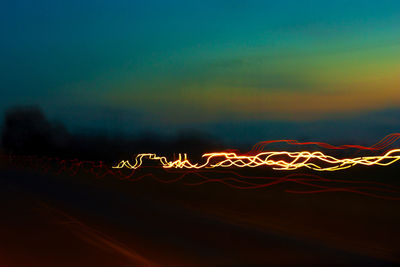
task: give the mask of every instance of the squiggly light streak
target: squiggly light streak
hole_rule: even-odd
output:
[[[371,165],[387,166],[399,160],[400,160],[400,149],[391,149],[383,155],[339,159],[325,154],[319,151],[313,152],[306,151],[296,152],[279,151],[261,152],[254,156],[248,155],[239,155],[233,152],[221,152],[207,153],[202,155],[205,160],[204,164],[192,163],[189,161],[186,153],[178,155],[178,159],[173,161],[168,161],[166,157],[150,153],[145,153],[137,155],[135,159],[135,163],[131,164],[128,160],[123,160],[113,167],[117,169],[123,168],[136,169],[142,166],[144,157],[150,160],[158,161],[163,168],[200,169],[207,168],[248,167],[253,168],[263,166],[270,166],[275,170],[295,170],[303,167],[318,171],[335,171],[349,168],[356,165],[360,165],[373,166]],[[318,162],[323,164],[318,165]]]
[[[392,200],[400,200],[400,187],[395,185],[387,184],[380,182],[363,180],[358,178],[344,179],[322,177],[316,174],[292,172],[280,177],[277,173],[271,176],[254,176],[254,174],[244,174],[232,169],[228,169],[205,168],[201,169],[171,168],[164,168],[161,166],[141,166],[140,170],[124,168],[125,169],[112,169],[108,165],[101,162],[72,160],[64,160],[56,158],[39,157],[31,156],[8,156],[2,157],[0,156],[0,160],[12,165],[31,168],[46,173],[50,173],[58,175],[63,174],[75,176],[79,174],[87,174],[95,176],[97,178],[114,177],[124,181],[137,182],[146,178],[150,178],[158,182],[167,184],[180,182],[184,185],[189,186],[196,186],[211,183],[220,183],[235,189],[257,189],[270,187],[274,185],[286,183],[303,186],[299,188],[286,189],[285,192],[300,194],[311,194],[337,191],[348,192],[371,197]],[[160,175],[155,173],[156,169],[162,169],[166,171]],[[138,157],[137,167],[141,164]],[[160,157],[153,156],[152,159],[159,159]]]
[[[351,149],[368,150],[372,151],[377,150],[381,150],[391,145],[395,142],[400,138],[400,133],[393,133],[386,136],[375,144],[369,147],[357,145],[343,145],[337,146],[326,143],[320,142],[300,142],[296,140],[276,140],[264,141],[260,142],[253,146],[252,150],[248,153],[260,152],[268,145],[274,143],[286,143],[292,145],[316,145],[328,149],[340,150],[345,149]]]

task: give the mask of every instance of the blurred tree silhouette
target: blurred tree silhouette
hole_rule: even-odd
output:
[[[63,125],[59,123],[52,123],[47,120],[40,108],[36,107],[16,107],[6,111],[2,136],[2,142],[5,152],[19,154],[33,154],[37,155],[52,154],[56,153],[58,150],[63,149],[67,146],[69,135],[67,131]]]
[[[194,157],[200,157],[202,153],[218,149],[222,149],[222,145],[214,141],[211,137],[199,132],[187,131],[180,132],[175,138],[168,138],[149,131],[135,137],[107,136],[100,132],[94,132],[89,135],[75,134],[70,134],[61,123],[50,122],[39,107],[29,106],[31,107],[15,107],[6,111],[2,135],[2,145],[6,153],[11,154],[47,156],[54,156],[62,158],[77,158],[83,160],[100,160],[110,162],[129,158],[135,154],[144,152],[159,153],[166,155],[185,152],[189,153]]]

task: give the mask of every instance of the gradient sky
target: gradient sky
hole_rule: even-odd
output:
[[[0,106],[4,109],[15,104],[36,104],[62,119],[71,118],[84,122],[92,120],[112,124],[115,118],[136,118],[144,123],[151,121],[170,124],[191,124],[224,121],[252,121],[273,120],[297,122],[328,119],[333,116],[346,117],[375,111],[400,108],[400,1],[294,1],[219,1],[109,0],[86,1],[82,0],[59,1],[55,0],[6,0],[0,2]]]

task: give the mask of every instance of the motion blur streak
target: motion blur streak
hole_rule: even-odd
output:
[[[136,156],[133,163],[124,159],[115,166],[111,166],[100,161],[81,161],[77,159],[69,160],[55,158],[30,156],[5,155],[0,159],[11,166],[18,166],[58,175],[66,174],[75,176],[79,174],[89,174],[98,178],[112,177],[131,182],[138,182],[146,178],[167,184],[180,182],[188,186],[197,186],[210,183],[220,183],[236,189],[258,189],[286,183],[291,188],[284,188],[285,192],[300,194],[310,194],[328,192],[347,192],[377,198],[395,200],[400,200],[400,187],[379,181],[367,180],[365,172],[361,171],[351,175],[351,179],[345,172],[337,172],[343,177],[330,177],[327,171],[335,171],[347,169],[356,165],[369,167],[376,166],[387,166],[394,163],[400,159],[400,148],[388,149],[392,144],[399,139],[400,134],[390,134],[371,147],[352,145],[335,146],[324,143],[316,142],[301,143],[294,140],[280,140],[260,142],[263,147],[258,146],[247,153],[240,154],[231,150],[203,154],[204,164],[191,163],[185,153],[178,154],[177,160],[169,161],[165,156],[158,156],[153,153],[143,153]],[[317,145],[323,149],[340,150],[345,150],[351,154],[363,152],[369,154],[358,157],[338,158],[319,151],[312,152],[308,151],[295,152],[281,151],[262,151],[253,155],[256,150],[265,149],[265,145],[277,142],[285,142],[290,145]],[[312,173],[299,172],[300,168],[327,174],[323,177]],[[283,175],[279,172],[275,172],[271,170],[289,170],[294,171]],[[269,173],[265,175],[257,175],[258,171]],[[271,167],[269,170],[255,167]],[[159,163],[147,165],[148,161]],[[386,147],[387,151],[379,152]],[[377,179],[385,178],[378,175]],[[382,155],[369,155],[373,153]],[[375,168],[374,171],[382,172]]]
[[[257,152],[262,152],[266,145],[274,143],[281,143],[283,142],[292,145],[316,145],[328,149],[349,149],[351,148],[363,150],[381,150],[391,145],[395,142],[400,138],[400,133],[394,133],[386,136],[375,144],[369,147],[357,145],[346,145],[336,146],[329,144],[321,142],[299,142],[296,140],[278,140],[264,141],[260,142],[253,146],[252,150],[248,153]]]
[[[123,168],[136,169],[142,166],[143,158],[159,161],[163,168],[176,168],[197,169],[223,167],[249,167],[272,166],[274,170],[294,170],[303,167],[318,171],[335,171],[348,168],[357,165],[365,165],[369,166],[374,165],[386,166],[392,164],[400,159],[400,149],[392,149],[382,156],[375,156],[351,158],[340,159],[330,156],[318,151],[314,152],[303,151],[299,152],[289,152],[285,151],[269,152],[263,152],[254,156],[238,155],[235,153],[217,152],[204,154],[205,163],[199,165],[198,163],[192,164],[187,158],[187,154],[179,154],[179,158],[174,161],[169,161],[164,157],[157,156],[156,154],[140,154],[136,156],[134,165],[130,164],[129,161],[124,160],[112,168]],[[334,165],[332,166],[322,166],[310,161],[317,160],[323,163]],[[281,159],[284,157],[290,160]]]
[[[400,187],[382,182],[363,180],[362,177],[354,177],[350,179],[327,178],[315,174],[291,172],[284,176],[280,176],[276,173],[269,176],[257,176],[250,172],[243,169],[246,174],[239,173],[239,169],[203,168],[199,169],[195,168],[190,169],[180,168],[164,168],[160,166],[143,166],[137,169],[121,168],[113,168],[102,162],[71,160],[62,160],[55,158],[40,158],[32,156],[9,156],[1,158],[3,162],[8,162],[9,165],[31,169],[45,173],[60,175],[66,174],[71,176],[86,175],[94,176],[99,179],[109,177],[116,178],[120,180],[132,182],[138,182],[146,178],[151,179],[164,184],[176,183],[180,182],[187,186],[197,186],[210,183],[220,183],[235,189],[258,189],[270,187],[280,184],[291,184],[302,187],[298,189],[284,189],[287,193],[305,194],[329,192],[347,192],[377,198],[392,200],[400,200]]]

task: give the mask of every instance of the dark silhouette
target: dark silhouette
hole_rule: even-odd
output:
[[[76,158],[83,160],[99,160],[113,162],[131,157],[135,154],[144,152],[159,153],[170,156],[174,153],[185,153],[185,152],[199,156],[203,153],[219,149],[223,149],[222,145],[203,133],[191,131],[183,131],[179,133],[173,138],[169,138],[150,132],[142,133],[135,137],[123,137],[116,135],[108,136],[103,133],[84,134],[78,134],[70,133],[62,123],[49,121],[39,107],[15,107],[6,111],[2,136],[2,142],[5,153],[10,154],[26,155],[47,156],[63,158],[67,159]]]
[[[24,154],[49,155],[56,154],[67,147],[69,138],[69,134],[63,125],[59,123],[52,123],[48,121],[41,110],[37,107],[17,107],[6,111],[2,136],[2,143],[6,152],[16,154]]]

